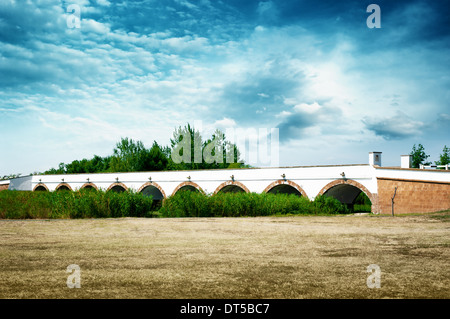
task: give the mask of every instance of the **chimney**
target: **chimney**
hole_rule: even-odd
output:
[[[412,166],[412,156],[410,155],[401,155],[401,168],[411,168]]]
[[[370,152],[369,155],[369,165],[374,166],[380,166],[381,168],[381,156],[382,152]]]

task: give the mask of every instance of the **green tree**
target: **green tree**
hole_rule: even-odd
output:
[[[203,152],[205,163],[204,162],[205,168],[213,169],[216,168],[220,169],[225,168],[239,168],[243,166],[243,163],[240,163],[240,152],[237,146],[229,141],[226,140],[225,134],[221,131],[217,129],[213,134],[211,138],[204,142],[203,148]]]
[[[94,158],[90,160],[90,165],[92,172],[107,172],[109,169],[110,168],[111,156],[103,157],[96,155],[94,155]]]
[[[417,149],[415,143],[410,154],[412,157],[412,167],[415,168],[419,168],[421,164],[425,165],[429,165],[432,163],[430,162],[425,162],[428,157],[431,155],[427,155],[424,148],[422,144],[418,144]]]
[[[110,170],[116,172],[131,172],[142,171],[146,170],[146,161],[149,157],[149,151],[146,149],[141,141],[136,141],[136,142],[132,139],[126,138],[122,138],[120,142],[116,144],[116,147],[113,151],[113,155],[111,159],[110,165]]]
[[[22,174],[20,173],[18,174],[14,174],[6,175],[0,178],[0,180],[7,180],[17,178],[21,176]]]
[[[189,124],[184,127],[180,127],[176,128],[173,134],[173,138],[170,140],[171,144],[171,151],[169,159],[169,169],[216,169],[232,167],[237,168],[242,167],[244,163],[239,163],[240,153],[236,145],[226,140],[225,134],[219,130],[215,131],[210,138],[204,141],[199,131]]]
[[[75,160],[68,164],[60,163],[58,169],[52,168],[44,172],[44,174],[69,174],[115,172],[158,171],[167,170],[202,169],[233,168],[250,167],[240,162],[240,152],[236,145],[227,140],[224,134],[220,130],[216,130],[210,139],[204,141],[199,131],[189,124],[184,127],[177,127],[173,133],[173,137],[170,141],[170,146],[161,146],[155,141],[150,149],[146,149],[143,143],[129,138],[122,138],[116,145],[111,156],[103,157],[96,155],[91,159]]]
[[[435,164],[438,165],[445,165],[450,164],[450,148],[449,148],[445,145],[443,149],[443,153],[441,155],[440,153],[439,161],[435,161]]]
[[[202,146],[203,144],[200,132],[188,123],[185,127],[181,127],[176,128],[170,141],[171,145],[170,164],[170,169],[201,169],[203,160],[202,157]]]
[[[148,153],[148,156],[145,168],[149,171],[161,171],[167,169],[168,162],[168,158],[164,150],[160,147],[156,141],[155,140],[151,148]]]

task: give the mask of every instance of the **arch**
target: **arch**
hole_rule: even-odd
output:
[[[214,194],[216,194],[220,192],[241,192],[250,193],[249,189],[243,184],[241,182],[235,181],[226,181],[218,186],[214,192]]]
[[[193,182],[187,181],[189,182],[184,182],[178,185],[175,189],[172,194],[172,196],[176,194],[177,192],[183,188],[187,190],[191,190],[192,191],[194,190],[199,191],[202,193],[204,193],[203,189],[197,184]]]
[[[33,191],[33,192],[36,191],[49,191],[48,187],[44,184],[42,183],[37,184],[34,188]]]
[[[55,191],[63,190],[72,191],[72,189],[70,185],[64,182],[62,183],[60,183],[55,189]]]
[[[108,187],[107,191],[122,192],[124,192],[128,190],[127,186],[122,183],[118,182],[112,184]]]
[[[371,201],[372,206],[374,206],[376,202],[376,199],[372,193],[363,185],[356,181],[352,180],[348,180],[340,179],[341,180],[336,180],[329,183],[325,186],[319,191],[318,195],[323,195],[327,194],[337,199],[342,203],[352,205],[354,201],[360,192],[364,192]]]
[[[154,182],[147,182],[141,186],[138,191],[139,193],[143,193],[145,195],[152,195],[153,199],[156,200],[163,200],[167,197],[164,191],[161,186]],[[150,189],[150,191],[145,192],[146,189]]]
[[[265,188],[263,192],[268,193],[277,193],[294,194],[302,196],[307,198],[306,192],[299,185],[294,182],[287,180],[281,179],[283,180],[278,180],[273,182]]]
[[[98,187],[93,183],[91,182],[89,182],[84,184],[79,188],[82,189],[90,189],[97,190],[98,192]]]

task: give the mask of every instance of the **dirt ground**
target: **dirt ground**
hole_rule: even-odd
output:
[[[450,212],[408,216],[338,216],[332,217],[298,216],[293,217],[149,219],[137,218],[64,220],[0,220],[0,298],[82,298],[223,299],[230,299],[373,298],[450,298]],[[374,287],[376,274],[368,271],[369,265],[377,265],[381,271],[379,277],[379,288]],[[78,274],[80,288],[68,288],[68,276],[76,282]],[[73,264],[79,265],[79,272],[67,272],[67,267]]]

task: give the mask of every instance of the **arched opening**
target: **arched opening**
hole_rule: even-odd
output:
[[[361,191],[359,195],[356,198],[353,204],[353,209],[355,213],[360,212],[371,212],[372,210],[372,203],[370,199],[365,193]]]
[[[219,193],[248,193],[250,192],[247,187],[243,184],[237,181],[228,181],[219,185],[216,189],[214,193],[216,194]]]
[[[294,194],[298,196],[299,196],[303,195],[295,188],[289,185],[283,184],[279,185],[278,185],[270,189],[267,193],[274,194]]]
[[[66,184],[60,184],[60,186],[59,184],[55,190],[58,191],[70,191],[72,190],[70,186]]]
[[[121,193],[127,191],[127,188],[124,184],[120,183],[114,183],[109,187],[107,191],[112,191],[117,193]]]
[[[153,182],[151,183],[146,183],[137,191],[143,194],[145,196],[151,196],[153,201],[153,209],[157,209],[161,207],[162,203],[166,196],[164,190],[157,184]]]
[[[219,190],[218,193],[245,193],[245,190],[239,186],[237,185],[227,185]]]
[[[345,205],[350,209],[355,212],[371,212],[372,200],[373,196],[364,186],[357,182],[352,180],[338,180],[328,184],[318,193],[335,198]]]
[[[191,191],[204,193],[203,189],[197,184],[192,182],[184,182],[176,187],[172,194],[172,196],[176,194],[179,191]]]
[[[48,191],[48,189],[45,185],[41,184],[39,185],[37,185],[34,189],[33,191]]]
[[[291,181],[287,180],[279,180],[270,184],[264,191],[264,192],[274,194],[293,194],[299,196],[305,196],[306,198],[306,194],[302,188],[297,184]]]
[[[98,189],[98,188],[95,184],[91,183],[86,183],[82,185],[80,189],[83,189],[97,191]]]
[[[181,187],[177,190],[177,192],[180,191],[188,191],[199,192],[199,190],[195,187],[191,185],[185,185]]]

